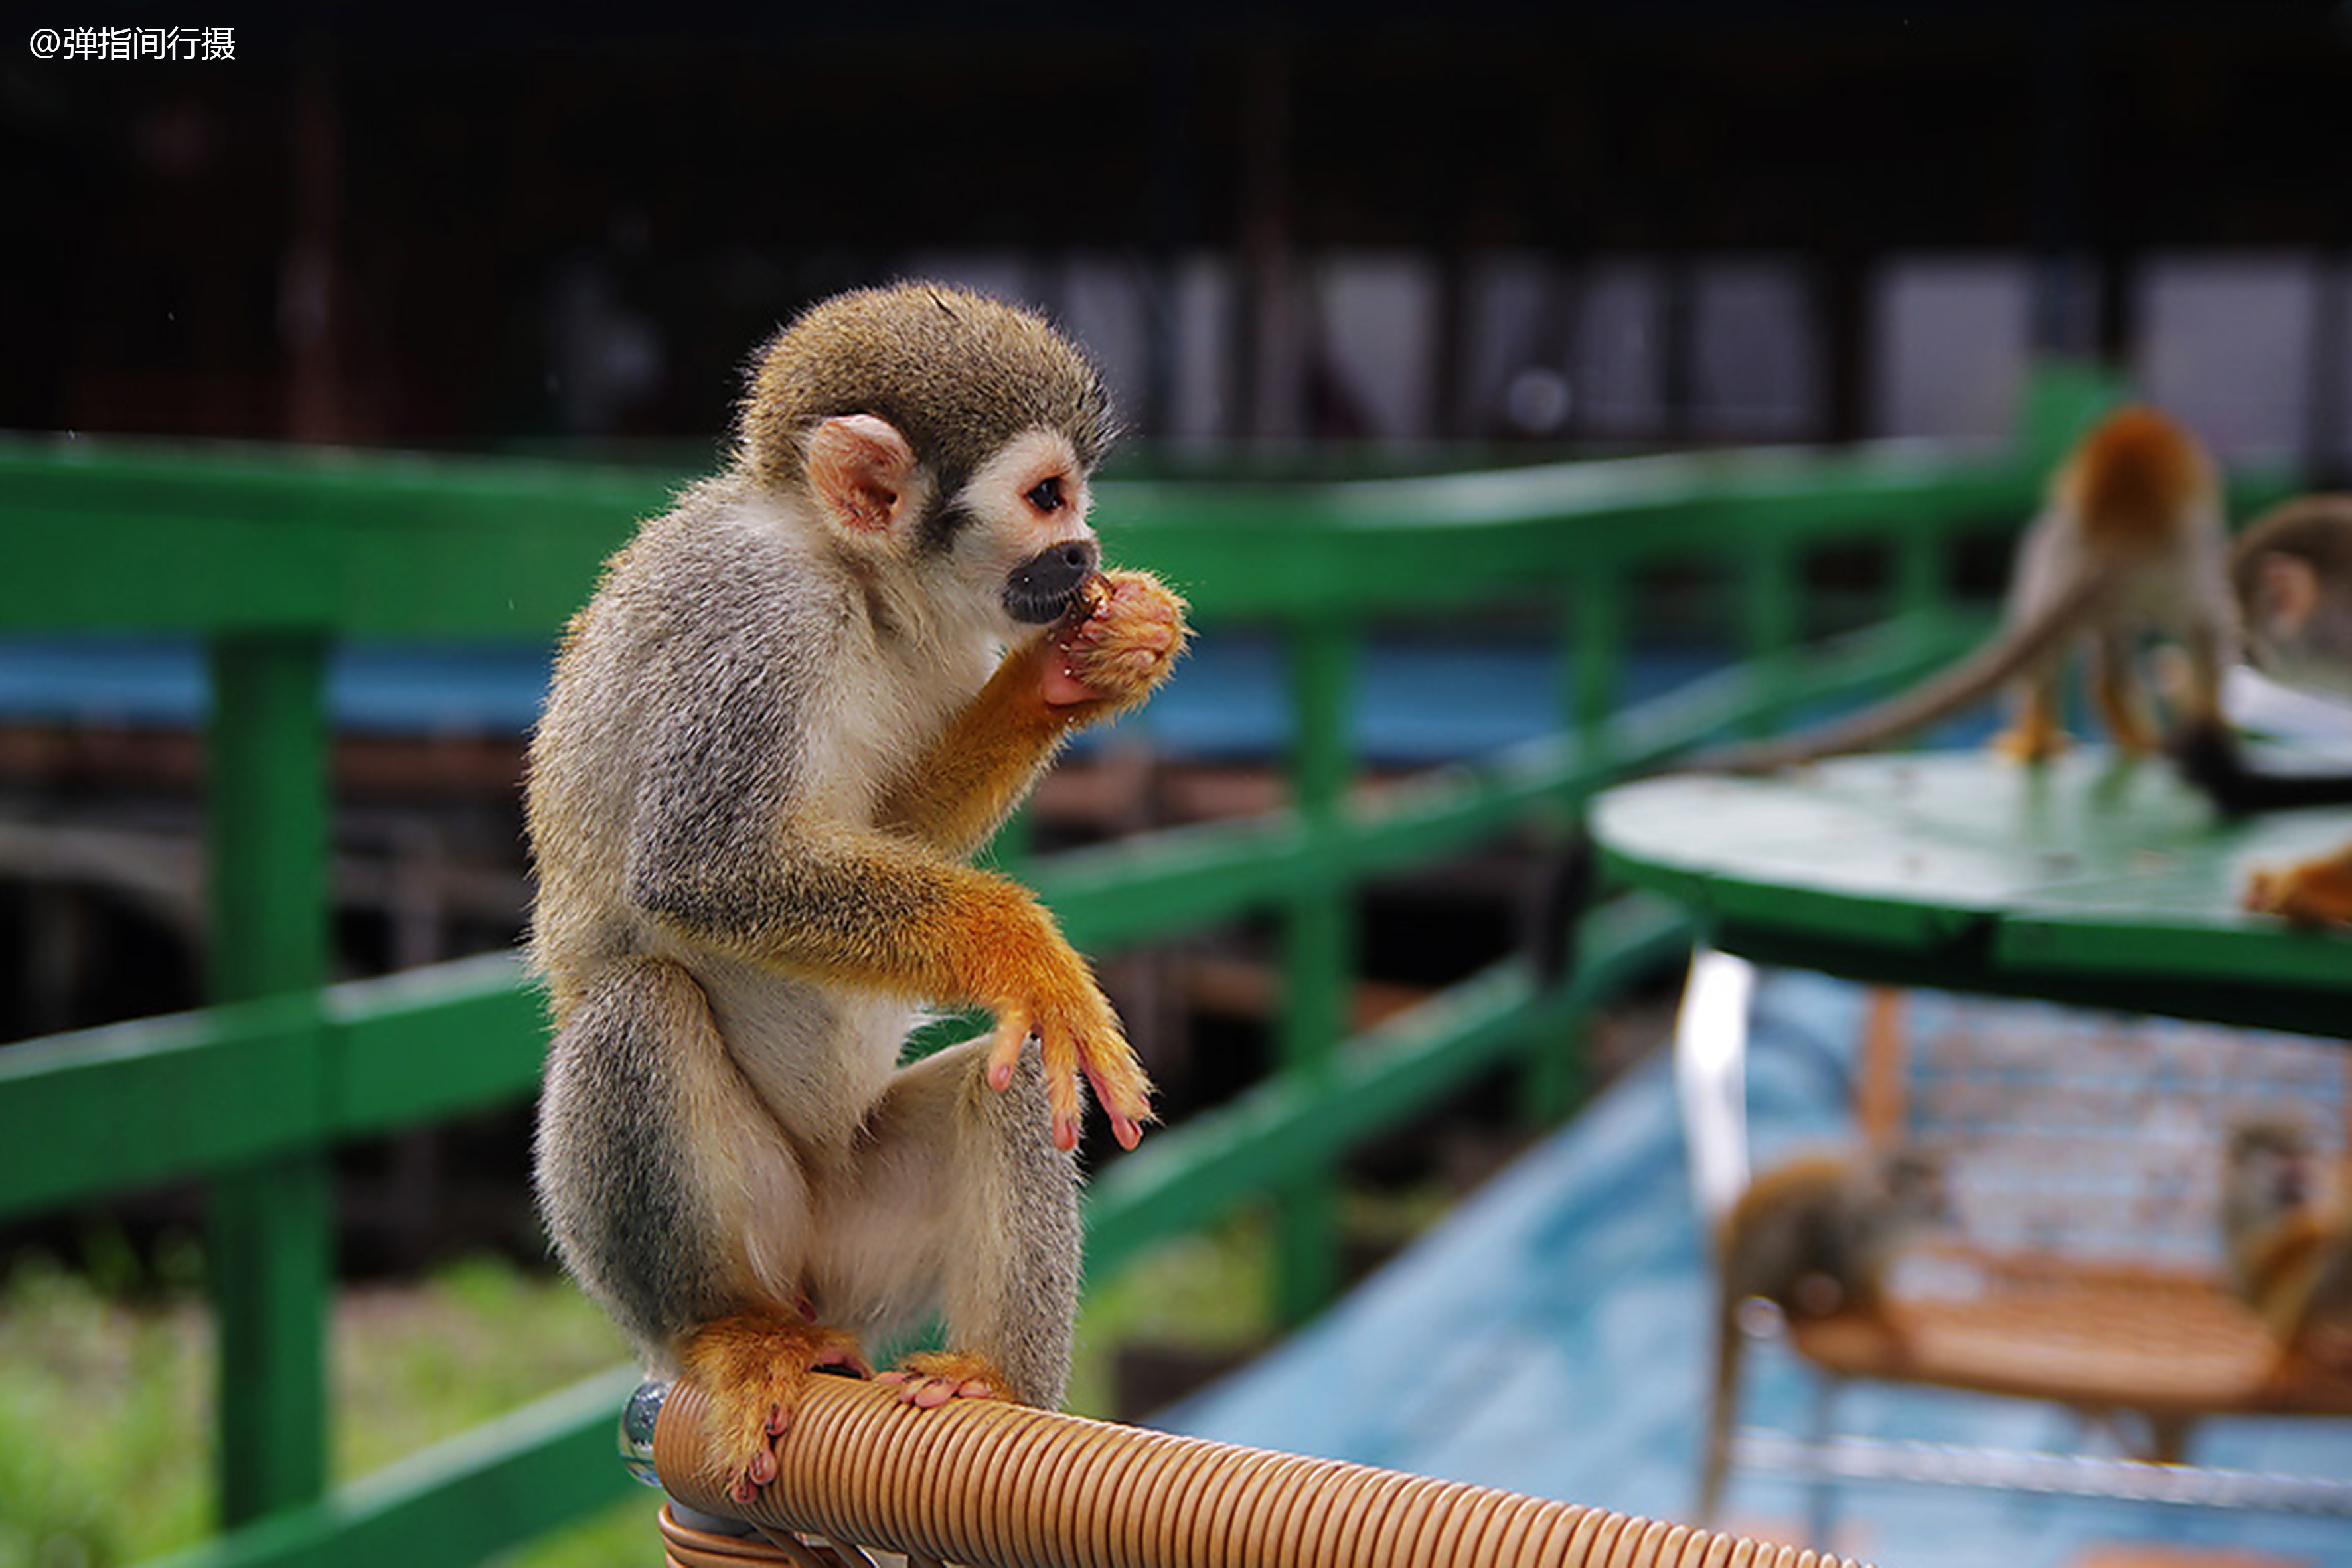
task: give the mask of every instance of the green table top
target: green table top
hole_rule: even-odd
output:
[[[2236,907],[2249,868],[2301,859],[2352,842],[2352,808],[2281,813],[2238,822],[2222,820],[2166,765],[2085,749],[2038,768],[1980,752],[1935,752],[1848,758],[1769,777],[1665,776],[1616,787],[1594,802],[1591,823],[1606,865],[1617,877],[1692,905],[1713,943],[1749,956],[1874,980],[2008,994],[2352,1037],[2352,935],[2293,931]]]

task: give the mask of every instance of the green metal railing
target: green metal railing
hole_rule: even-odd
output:
[[[1099,952],[1255,915],[1279,922],[1278,1073],[1229,1106],[1155,1135],[1097,1184],[1088,1201],[1088,1266],[1099,1277],[1150,1245],[1262,1199],[1277,1205],[1282,1312],[1300,1318],[1328,1299],[1337,1279],[1332,1183],[1346,1152],[1484,1068],[1517,1060],[1538,1108],[1557,1113],[1574,1098],[1578,1022],[1614,988],[1680,953],[1689,932],[1664,908],[1625,900],[1592,916],[1578,975],[1546,994],[1517,962],[1496,966],[1358,1038],[1343,1038],[1360,883],[1567,814],[1612,773],[1811,703],[1906,680],[1952,655],[1983,623],[1945,605],[1948,549],[1962,534],[2012,531],[2033,505],[2051,443],[2111,393],[2098,382],[2043,386],[2031,439],[2013,454],[1742,452],[1315,487],[1106,486],[1099,510],[1113,560],[1154,568],[1186,592],[1206,637],[1241,623],[1273,626],[1287,654],[1292,805],[1269,816],[1170,830],[1040,861],[1032,878],[1079,946]],[[0,634],[130,632],[200,636],[211,655],[212,1007],[0,1049],[0,1218],[101,1199],[167,1179],[203,1178],[213,1194],[209,1268],[220,1316],[220,1498],[227,1533],[187,1560],[210,1564],[464,1563],[567,1521],[623,1487],[609,1434],[632,1372],[599,1378],[351,1487],[327,1491],[324,1327],[331,1291],[329,1152],[341,1141],[525,1099],[537,1090],[544,1023],[515,959],[500,954],[358,984],[326,986],[327,727],[320,689],[335,638],[548,637],[585,597],[603,556],[667,499],[672,475],[304,451],[190,453],[24,439],[0,445]],[[1553,740],[1367,796],[1356,790],[1349,723],[1359,654],[1372,622],[1444,615],[1501,602],[1553,606],[1561,621],[1563,732]],[[1645,568],[1709,559],[1744,632],[1748,663],[1641,709],[1617,708]],[[1885,626],[1825,653],[1805,653],[1807,553],[1859,542],[1888,552]]]

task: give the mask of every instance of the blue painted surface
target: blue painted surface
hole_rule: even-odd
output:
[[[328,703],[335,723],[344,731],[415,734],[522,734],[534,721],[548,681],[549,650],[535,645],[413,647],[362,644],[338,647],[330,662]],[[0,722],[81,723],[168,729],[195,728],[207,715],[204,653],[194,642],[173,639],[89,638],[0,641]]]
[[[1375,642],[1365,653],[1352,732],[1360,755],[1372,766],[1408,767],[1476,757],[1555,731],[1564,721],[1563,668],[1553,650],[1538,637],[1482,639],[1390,638]],[[548,650],[536,645],[414,647],[362,643],[337,647],[330,660],[328,702],[335,724],[346,732],[398,735],[520,736],[535,722],[549,676]],[[191,642],[161,639],[0,640],[0,723],[65,723],[184,730],[201,725],[207,710],[202,652]],[[1173,755],[1195,761],[1261,761],[1279,755],[1286,735],[1285,683],[1278,647],[1269,637],[1234,635],[1199,638],[1166,689],[1147,707],[1106,734],[1143,736]],[[1624,703],[1645,701],[1724,666],[1719,649],[1669,647],[1647,649],[1627,662]],[[1990,721],[1979,718],[1937,737],[1974,739]],[[1105,734],[1079,738],[1078,750],[1105,742]]]
[[[1473,758],[1551,733],[1565,722],[1564,667],[1547,639],[1535,636],[1433,637],[1381,637],[1365,651],[1351,732],[1361,758],[1372,766],[1408,767]],[[520,737],[534,724],[548,683],[550,649],[538,644],[419,645],[362,643],[337,646],[330,660],[327,700],[333,722],[345,732],[403,736]],[[207,704],[202,649],[189,639],[91,638],[0,639],[0,723],[97,724],[185,730],[202,725]],[[1199,638],[1154,702],[1108,731],[1079,736],[1077,751],[1122,734],[1143,736],[1170,753],[1192,761],[1262,761],[1279,755],[1285,744],[1286,696],[1279,648],[1269,636],[1214,633]],[[1626,662],[1623,704],[1640,703],[1725,666],[1723,649],[1676,647],[1645,648]],[[1937,741],[1975,740],[1991,723],[1983,715],[1937,733]]]
[[[1654,1059],[1614,1085],[1584,1115],[1473,1198],[1456,1215],[1265,1359],[1155,1421],[1171,1430],[1476,1482],[1653,1517],[1687,1516],[1706,1405],[1707,1285],[1666,1065]],[[1837,1550],[1896,1568],[2061,1568],[2100,1542],[2224,1545],[2316,1563],[2352,1563],[2352,1522],[1880,1483],[1836,1488]],[[1775,975],[1759,990],[1750,1058],[1751,1135],[1759,1163],[1834,1138],[1859,1026],[1860,991],[1815,975]],[[2042,1405],[1937,1391],[1855,1387],[1839,1400],[1839,1428],[1890,1436],[2078,1452],[2084,1440],[2072,1417]],[[2311,1475],[2352,1476],[2352,1423],[2237,1419],[2207,1423],[2195,1453],[2209,1464]],[[1812,1405],[1812,1377],[1790,1354],[1765,1344],[1748,1356],[1747,1420],[1801,1432]],[[1725,1525],[1781,1540],[1800,1540],[1807,1494],[1796,1482],[1735,1473]]]
[[[1362,754],[1375,764],[1411,765],[1473,756],[1542,735],[1557,726],[1564,710],[1555,655],[1540,638],[1496,637],[1480,640],[1384,639],[1367,650],[1354,733]],[[328,701],[336,724],[350,732],[519,736],[534,723],[547,682],[549,651],[537,645],[425,647],[362,643],[337,647],[330,665]],[[59,639],[0,641],[0,722],[100,723],[132,727],[190,728],[202,723],[206,702],[201,649],[187,640]],[[1200,637],[1163,693],[1122,727],[1188,759],[1263,759],[1279,753],[1286,733],[1286,696],[1278,648],[1267,637],[1213,636]],[[1719,656],[1700,649],[1668,649],[1634,660],[1628,674],[1629,701],[1655,695],[1719,665]]]

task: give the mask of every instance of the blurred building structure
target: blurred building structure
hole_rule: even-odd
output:
[[[235,60],[0,63],[0,135],[24,228],[0,301],[0,427],[479,447],[547,439],[623,452],[646,440],[708,449],[749,346],[801,303],[845,284],[938,272],[1049,307],[1102,354],[1137,435],[1192,447],[1236,439],[1506,442],[1566,447],[2002,434],[2023,363],[2039,349],[2119,362],[2231,453],[2352,454],[2346,292],[2352,285],[2352,181],[2325,110],[2352,91],[2352,26],[2338,5],[2080,4],[1351,7],[1186,7],[1071,21],[1039,8],[892,7],[887,21],[676,5],[634,18],[282,8],[240,24]]]

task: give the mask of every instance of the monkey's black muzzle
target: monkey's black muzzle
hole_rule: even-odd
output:
[[[1075,593],[1098,569],[1098,548],[1092,540],[1081,540],[1053,546],[1020,563],[1008,574],[1003,595],[1003,607],[1013,619],[1024,624],[1045,625],[1058,619],[1067,609]]]

